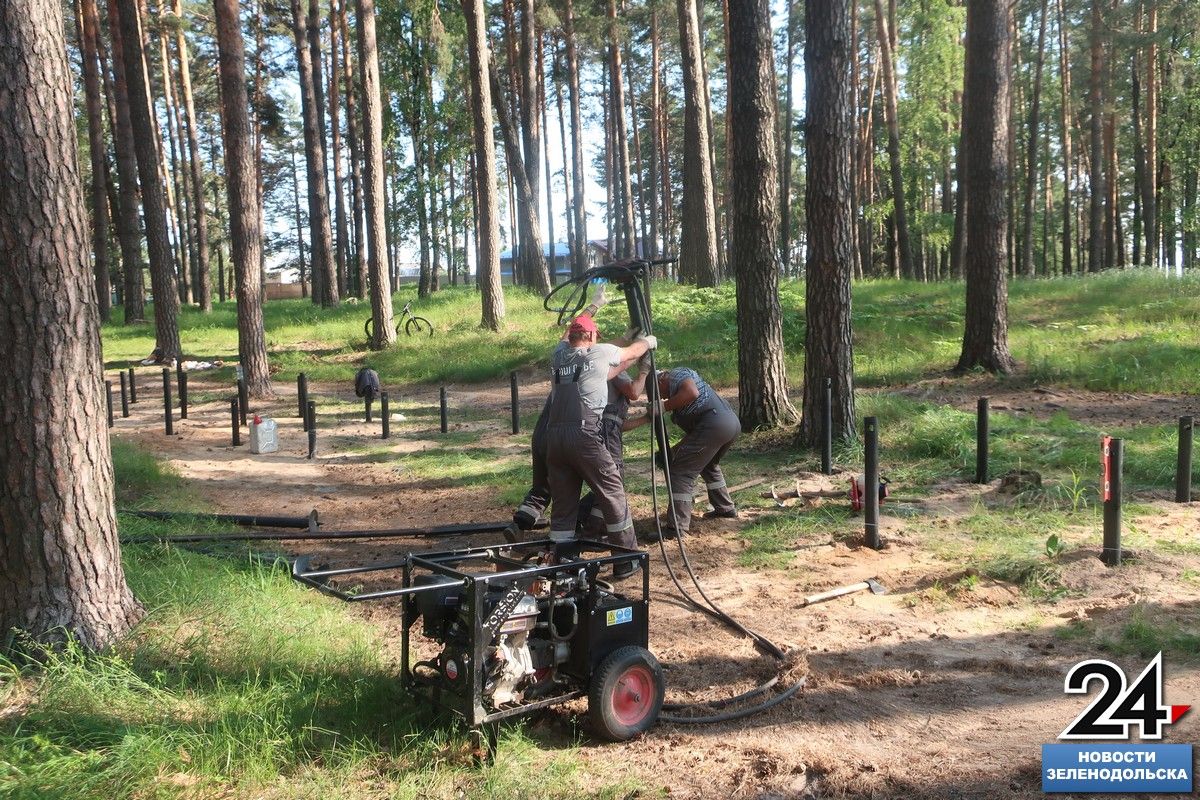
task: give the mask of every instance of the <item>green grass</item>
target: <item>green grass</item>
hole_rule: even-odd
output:
[[[624,797],[637,788],[627,780],[585,774],[573,745],[546,751],[517,723],[503,728],[497,762],[482,768],[473,764],[467,738],[445,718],[437,718],[400,692],[391,644],[381,630],[349,615],[347,607],[294,584],[285,565],[247,558],[220,559],[164,545],[123,547],[127,580],[147,613],[132,635],[109,651],[91,655],[70,647],[35,666],[0,661],[0,746],[0,796],[22,800],[215,797],[410,798],[479,796],[514,798]],[[171,498],[188,502],[182,482],[166,468],[126,444],[114,449],[119,501],[135,505]],[[122,517],[123,535],[162,525]]]
[[[1200,636],[1195,627],[1195,615],[1179,620],[1173,619],[1162,611],[1139,604],[1129,608],[1128,618],[1115,625],[1104,625],[1092,620],[1074,622],[1057,630],[1060,637],[1072,641],[1091,644],[1106,652],[1116,655],[1135,655],[1147,660],[1160,651],[1177,659],[1194,662],[1200,658]]]
[[[1154,272],[1131,271],[1087,277],[1013,281],[1010,285],[1010,345],[1024,369],[1011,380],[1100,390],[1182,392],[1200,391],[1200,373],[1180,366],[1200,360],[1200,275],[1170,280]],[[495,334],[479,330],[478,297],[472,287],[449,288],[418,302],[408,286],[394,296],[397,310],[408,299],[437,329],[433,340],[402,337],[388,352],[370,353],[361,329],[370,309],[363,303],[323,311],[305,300],[272,301],[266,305],[265,320],[272,365],[280,379],[291,379],[300,370],[321,381],[348,381],[357,367],[369,363],[393,386],[419,382],[472,382],[503,376],[511,369],[544,363],[557,336],[553,315],[542,310],[541,299],[522,289],[507,287],[505,329]],[[953,282],[931,284],[888,280],[855,283],[853,308],[856,382],[863,387],[895,385],[942,373],[953,366],[959,354],[963,322],[964,285]],[[653,287],[653,312],[664,363],[689,363],[718,385],[736,384],[736,318],[733,286],[699,290],[660,282]],[[206,316],[189,307],[181,312],[181,337],[186,353],[205,358],[236,359],[235,306],[229,301]],[[780,290],[789,378],[798,387],[803,376],[804,283],[785,280]],[[118,321],[103,327],[105,355],[112,367],[146,355],[154,348],[152,325],[122,327]],[[626,327],[625,309],[618,301],[600,315],[601,331],[614,336]]]

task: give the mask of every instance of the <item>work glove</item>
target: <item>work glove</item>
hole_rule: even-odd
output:
[[[640,338],[646,343],[647,351],[652,351],[657,349],[657,338],[653,335],[648,335]]]
[[[593,306],[598,310],[604,307],[609,301],[606,296],[606,292],[607,282],[599,282],[591,300],[591,305]]]

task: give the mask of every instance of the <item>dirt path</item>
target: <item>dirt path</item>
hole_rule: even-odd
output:
[[[737,566],[743,546],[735,523],[697,522],[688,546],[705,588],[726,610],[801,654],[808,663],[808,684],[801,694],[765,714],[742,722],[703,727],[663,725],[638,742],[599,746],[583,738],[583,768],[605,782],[627,774],[679,798],[860,797],[1040,797],[1040,744],[1050,742],[1083,706],[1062,694],[1062,678],[1070,664],[1098,654],[1057,633],[1068,620],[1091,620],[1115,630],[1139,614],[1200,631],[1200,582],[1178,580],[1182,571],[1200,568],[1198,556],[1149,553],[1116,574],[1098,563],[1096,543],[1077,533],[1061,569],[1072,596],[1054,603],[1033,603],[1010,585],[981,578],[960,593],[949,592],[965,575],[927,551],[928,526],[949,525],[978,495],[978,487],[948,484],[926,501],[932,513],[909,519],[884,517],[887,545],[880,553],[822,539],[800,550],[789,569],[755,570]],[[428,418],[393,423],[394,439],[384,454],[362,451],[379,424],[322,418],[318,458],[308,461],[292,393],[266,409],[280,422],[281,453],[262,457],[229,446],[228,406],[220,401],[195,406],[172,438],[162,434],[160,401],[150,391],[115,432],[166,458],[217,510],[303,515],[316,506],[329,527],[386,527],[505,519],[512,510],[489,493],[441,480],[414,481],[405,477],[404,456],[440,447]],[[670,698],[713,698],[744,690],[773,671],[747,641],[673,603],[658,554],[652,558],[652,649],[667,668]],[[457,431],[476,433],[482,446],[520,451],[507,434],[507,383],[452,390],[455,405],[496,412],[495,419],[456,421]],[[367,561],[446,544],[427,540],[291,547],[331,562]],[[1200,534],[1196,509],[1148,499],[1157,515],[1146,522],[1157,534],[1195,543]],[[885,595],[860,594],[808,609],[799,608],[804,593],[875,577],[891,590]],[[1176,704],[1200,701],[1200,670],[1168,660],[1167,697]],[[577,706],[546,715],[530,732],[549,747],[572,742]],[[388,631],[398,625],[395,608],[382,604],[357,610]],[[1169,731],[1167,741],[1195,741],[1200,725],[1194,713]],[[523,410],[533,412],[544,396],[544,387],[524,385]],[[414,387],[401,394],[425,401],[429,387]],[[1139,670],[1144,658],[1116,658],[1128,670]],[[824,477],[811,476],[813,488],[825,488]],[[210,388],[194,378],[192,393]]]

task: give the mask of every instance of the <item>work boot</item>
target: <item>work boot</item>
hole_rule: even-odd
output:
[[[738,519],[738,513],[736,509],[720,511],[714,509],[704,513],[702,516],[705,519]]]

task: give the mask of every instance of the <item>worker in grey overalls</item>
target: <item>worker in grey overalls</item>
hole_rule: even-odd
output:
[[[608,396],[608,382],[657,344],[653,337],[640,338],[624,348],[597,342],[598,332],[591,316],[581,315],[571,323],[567,335],[551,355],[552,386],[545,430],[546,464],[552,503],[550,538],[558,543],[575,539],[581,487],[586,483],[596,498],[596,505],[603,518],[604,532],[610,542],[623,547],[636,548],[636,541],[620,472],[602,437],[602,419]],[[628,564],[617,576],[622,577],[636,570],[636,565]]]
[[[683,367],[658,372],[660,407],[651,411],[660,415],[670,411],[672,421],[686,433],[683,439],[670,448],[668,460],[670,471],[671,512],[662,531],[668,537],[688,531],[690,525],[696,477],[703,477],[712,509],[704,517],[737,518],[737,512],[720,466],[720,460],[741,431],[740,421],[727,402],[708,385],[695,370]]]

